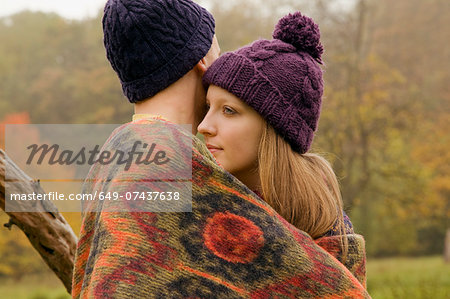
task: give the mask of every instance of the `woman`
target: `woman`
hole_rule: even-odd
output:
[[[347,250],[354,250],[346,234],[353,234],[350,221],[343,214],[342,201],[336,177],[329,163],[319,155],[308,153],[319,118],[323,89],[322,72],[319,66],[323,52],[318,26],[309,18],[297,12],[281,19],[275,29],[272,40],[259,40],[236,51],[224,54],[206,71],[203,81],[208,88],[207,99],[208,112],[197,130],[204,135],[208,148],[223,167],[257,193],[283,217],[296,227],[306,232],[320,244],[324,236],[340,235],[341,246],[337,255],[345,264]],[[363,254],[359,247],[358,254]]]

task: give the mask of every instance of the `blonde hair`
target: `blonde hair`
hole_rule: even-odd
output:
[[[310,153],[302,154],[293,151],[289,144],[267,123],[263,130],[258,153],[258,167],[261,184],[261,190],[263,199],[276,210],[279,214],[293,225],[309,234],[314,239],[322,236],[327,232],[337,223],[341,234],[345,236],[345,227],[343,219],[343,205],[337,178],[328,161],[319,155]],[[342,239],[346,247],[346,237]]]

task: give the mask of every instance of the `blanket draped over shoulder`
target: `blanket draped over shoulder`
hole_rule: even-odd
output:
[[[324,237],[315,241],[308,235],[292,226],[244,185],[218,165],[203,143],[189,132],[163,120],[145,119],[126,124],[115,130],[104,145],[103,149],[122,149],[126,153],[137,140],[149,144],[154,143],[165,149],[168,157],[175,155],[182,156],[186,147],[193,150],[184,163],[192,163],[192,212],[152,212],[126,211],[129,201],[97,201],[90,203],[102,212],[94,212],[90,209],[85,210],[77,249],[73,281],[73,298],[370,298],[363,285],[365,281],[364,248],[358,236],[349,235],[350,245],[349,254],[345,266],[338,261],[342,252],[338,236]],[[148,177],[154,178],[158,168],[154,163],[133,166],[126,170],[124,164],[101,165],[96,163],[91,169],[83,187],[85,193],[152,191],[153,183]],[[145,130],[136,129],[132,124],[145,124]],[[161,124],[167,127],[163,133],[160,129]]]
[[[364,238],[360,235],[354,233],[350,233],[345,236],[347,240],[347,250],[344,250],[344,244],[340,235],[330,236],[326,236],[316,239],[315,242],[338,260],[344,265],[345,265],[364,287],[366,287],[366,266],[365,243]]]

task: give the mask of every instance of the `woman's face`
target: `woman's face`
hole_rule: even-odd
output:
[[[205,117],[198,127],[198,131],[204,135],[207,146],[210,151],[224,168],[239,179],[244,182],[256,174],[258,147],[265,121],[256,111],[234,95],[219,87],[211,85],[208,90],[206,98],[208,111]]]

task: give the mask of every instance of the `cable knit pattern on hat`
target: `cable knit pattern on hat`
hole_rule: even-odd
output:
[[[125,0],[109,0],[105,5],[103,21],[104,41],[108,59],[120,79],[124,93],[132,104],[154,95],[179,79],[192,69],[207,53],[211,47],[215,24],[212,15],[206,10],[190,0],[141,0],[137,1]]]
[[[273,40],[259,40],[236,51],[224,54],[208,69],[203,79],[205,86],[213,84],[229,91],[244,101],[258,112],[288,142],[294,150],[300,153],[307,152],[312,142],[319,118],[323,91],[322,71],[319,66],[323,49],[320,43],[320,33],[317,25],[309,18],[297,12],[286,16],[279,21],[275,28]]]

